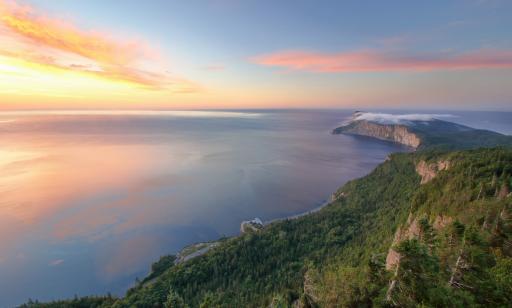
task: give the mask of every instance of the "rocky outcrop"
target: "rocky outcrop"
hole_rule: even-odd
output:
[[[423,114],[393,114],[362,112],[356,112],[340,126],[334,129],[332,134],[343,134],[360,135],[399,143],[415,149],[435,148],[442,149],[467,149],[508,145],[512,145],[512,137],[503,135],[495,132],[473,128],[459,124],[441,120],[435,118],[435,115]]]
[[[405,225],[401,227],[399,227],[395,233],[393,241],[391,246],[388,251],[386,258],[386,269],[390,270],[396,267],[400,261],[400,254],[394,250],[394,246],[405,240],[410,240],[416,238],[421,238],[422,231],[420,225],[420,220],[412,215],[411,212],[408,217],[407,221]],[[434,220],[432,227],[437,231],[447,226],[453,222],[453,218],[449,216],[442,215],[438,215]]]
[[[240,228],[240,232],[243,234],[249,232],[255,232],[261,230],[264,226],[263,222],[258,218],[255,218],[255,219],[248,221],[243,221],[241,224]]]
[[[432,163],[427,163],[426,161],[422,160],[416,165],[416,171],[421,177],[421,184],[423,184],[427,183],[437,176],[438,172],[443,170],[447,170],[450,166],[450,161],[446,160],[442,160]]]
[[[453,222],[453,218],[449,216],[442,215],[438,215],[440,216],[437,216],[435,220],[434,219],[433,227],[435,231],[442,229],[447,226]]]
[[[499,191],[497,197],[499,198],[497,199],[502,199],[507,198],[510,194],[509,188],[507,184],[504,183]]]
[[[387,254],[386,259],[386,269],[389,270],[393,269],[399,262],[400,258],[400,254],[395,251],[393,247],[402,241],[411,239],[416,238],[420,235],[420,227],[417,219],[413,218],[412,214],[409,214],[406,225],[397,229],[395,233],[392,245]]]
[[[388,141],[396,142],[413,148],[415,149],[419,147],[421,143],[420,137],[416,134],[412,132],[408,126],[400,124],[382,124],[364,120],[360,120],[349,123],[351,124],[344,126],[338,128],[333,131],[334,134],[338,134],[342,133],[366,136]]]
[[[202,255],[206,253],[213,248],[217,247],[220,243],[221,242],[205,242],[203,243],[197,243],[186,247],[181,251],[178,253],[174,262],[176,265],[187,261],[194,258]]]
[[[329,197],[328,203],[335,202],[333,201],[339,200],[343,198],[347,197],[347,193],[345,192],[336,192],[332,194],[331,193],[330,199]]]

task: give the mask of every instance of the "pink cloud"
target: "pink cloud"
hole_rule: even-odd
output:
[[[253,58],[253,62],[264,66],[279,67],[294,70],[321,73],[366,72],[399,71],[419,71],[490,68],[512,68],[512,50],[480,50],[457,54],[440,54],[418,55],[397,54],[368,50],[361,51],[334,53],[324,53],[301,51],[288,51],[278,52]]]
[[[66,20],[49,16],[27,5],[19,5],[11,1],[0,0],[0,55],[7,56],[38,64],[60,69],[77,71],[115,81],[124,81],[133,83],[149,89],[171,89],[185,87],[191,91],[196,91],[197,85],[185,79],[171,76],[161,71],[161,67],[167,65],[161,61],[159,53],[142,40],[116,37],[104,31],[85,30]]]

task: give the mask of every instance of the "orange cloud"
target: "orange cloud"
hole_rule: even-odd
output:
[[[419,71],[465,69],[496,68],[512,68],[512,51],[508,50],[501,51],[497,50],[480,50],[462,54],[450,55],[443,54],[433,55],[400,55],[374,51],[366,51],[346,52],[330,54],[300,51],[277,52],[272,54],[255,57],[252,61],[261,65],[286,68],[292,70],[322,73],[365,72],[398,71]]]
[[[192,83],[182,79],[174,78],[163,72],[157,71],[162,67],[162,63],[157,63],[157,53],[139,40],[128,40],[114,39],[110,35],[95,31],[86,31],[79,28],[67,21],[49,17],[37,12],[31,6],[22,6],[15,3],[0,0],[0,37],[4,37],[0,42],[0,55],[5,55],[53,68],[81,72],[110,80],[133,83],[146,88],[154,89],[173,88],[177,83],[186,84],[185,88],[195,88]],[[183,84],[179,88],[183,88]]]

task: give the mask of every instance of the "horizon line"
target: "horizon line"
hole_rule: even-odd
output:
[[[0,115],[31,115],[65,115],[68,113],[75,115],[87,114],[92,115],[110,114],[128,115],[132,114],[163,115],[168,114],[185,115],[189,113],[213,112],[218,113],[235,114],[240,111],[246,114],[250,111],[264,111],[311,110],[320,110],[361,111],[366,112],[385,111],[448,111],[471,112],[512,112],[512,109],[497,109],[493,108],[485,109],[480,109],[440,108],[414,108],[406,107],[402,108],[392,107],[368,108],[360,107],[287,107],[265,108],[253,107],[251,108],[188,108],[190,109],[178,108],[173,109],[167,108],[149,108],[145,109],[141,108],[61,108],[7,109],[0,109]]]

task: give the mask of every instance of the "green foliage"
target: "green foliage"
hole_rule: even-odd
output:
[[[321,273],[314,269],[310,270],[307,274],[311,280],[312,286],[307,295],[317,305],[324,307],[366,307],[371,305],[371,288],[367,273],[364,268],[356,267],[334,267],[325,270]]]
[[[176,256],[172,255],[167,255],[169,256],[163,256],[156,262],[152,264],[151,269],[151,273],[142,281],[142,285],[143,284],[159,276],[168,269],[173,266],[176,259]]]
[[[439,282],[434,278],[439,271],[439,261],[429,253],[428,248],[417,240],[414,239],[401,242],[395,249],[400,255],[400,260],[396,274],[393,278],[396,282],[396,287],[390,291],[390,301],[395,305],[404,307],[413,306],[417,303],[425,303],[429,301],[433,292],[437,293],[444,292],[440,290],[436,290]]]
[[[206,292],[206,293],[203,297],[203,298],[199,306],[201,308],[208,308],[219,307],[221,306],[221,302],[219,301],[219,297],[215,294],[211,292]]]
[[[23,308],[66,308],[70,307],[79,308],[102,308],[111,307],[117,299],[109,295],[107,296],[89,296],[80,298],[76,297],[70,300],[64,300],[54,301],[46,303],[42,303],[35,301],[29,300],[29,302],[18,307]]]
[[[435,121],[435,125],[421,126],[416,126],[411,130],[419,135],[422,140],[420,148],[430,150],[434,149],[446,151],[449,150],[472,149],[485,147],[508,146],[512,146],[512,137],[500,134],[492,131],[468,128],[460,130],[459,126],[449,122],[441,121]]]
[[[506,258],[501,256],[497,258],[496,265],[489,271],[495,283],[496,288],[495,290],[496,294],[495,296],[502,299],[504,303],[512,303],[512,258]]]
[[[185,303],[181,297],[175,292],[172,290],[170,290],[167,296],[166,303],[165,301],[164,307],[167,308],[183,308],[187,307]]]

